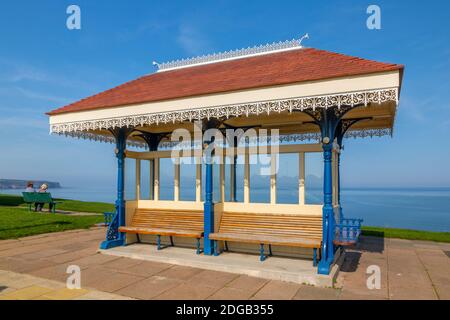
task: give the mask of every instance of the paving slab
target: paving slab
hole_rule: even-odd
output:
[[[230,288],[237,289],[245,291],[250,291],[255,293],[257,291],[269,281],[270,280],[253,277],[252,277],[245,275],[240,275],[227,284],[226,286]]]
[[[73,289],[63,288],[58,290],[52,291],[43,295],[41,298],[52,300],[72,300],[76,298],[84,295],[88,293],[90,291],[83,289]]]
[[[102,254],[143,260],[157,262],[162,262],[185,267],[189,267],[230,273],[241,274],[272,280],[279,280],[289,282],[293,282],[301,284],[305,283],[319,286],[332,287],[339,268],[334,268],[330,275],[321,275],[317,273],[317,267],[314,267],[311,260],[286,258],[284,257],[271,257],[262,263],[259,260],[257,256],[247,254],[231,252],[224,252],[218,256],[196,255],[191,248],[171,247],[166,248],[163,250],[157,250],[156,246],[147,244],[135,244],[126,246],[117,247],[106,250],[99,250]]]
[[[203,271],[202,269],[176,265],[164,270],[159,273],[158,272],[158,276],[174,279],[181,280],[187,280],[194,276],[195,275],[202,272]]]
[[[45,258],[61,254],[68,252],[66,250],[54,248],[49,247],[48,249],[42,250],[36,252],[32,252],[13,256],[14,259],[14,257],[26,260],[31,260]]]
[[[80,268],[92,266],[97,266],[110,261],[118,259],[118,257],[99,254],[94,254],[96,255],[89,255],[78,259],[72,260],[71,259],[70,264],[79,266]]]
[[[279,281],[271,280],[260,289],[252,298],[258,300],[289,300],[293,298],[299,289],[300,289],[301,285],[297,284]]]
[[[127,300],[132,298],[122,296],[110,293],[95,290],[77,289],[68,289],[65,283],[50,280],[24,274],[0,270],[0,282],[5,284],[0,286],[0,300],[79,300]]]
[[[39,277],[57,281],[66,282],[66,281],[69,276],[68,272],[67,274],[67,269],[70,264],[71,263],[67,263],[63,264],[58,264],[31,271],[29,274]],[[80,269],[82,270],[86,268],[86,267],[82,268]]]
[[[252,290],[246,290],[229,287],[225,287],[215,292],[215,293],[208,297],[208,300],[246,300],[250,299],[254,295],[256,291]]]
[[[361,244],[347,252],[335,285],[341,290],[314,287],[302,285],[305,280],[315,282],[304,275],[317,276],[317,269],[312,267],[309,260],[272,257],[262,263],[253,255],[226,253],[218,257],[198,255],[191,249],[172,247],[159,251],[152,245],[143,244],[114,248],[97,254],[98,244],[104,237],[105,228],[87,230],[76,230],[12,240],[0,241],[0,299],[9,299],[7,295],[25,289],[25,296],[29,293],[31,299],[49,299],[56,296],[36,295],[40,289],[26,289],[31,287],[43,288],[64,294],[70,299],[70,293],[64,291],[67,277],[66,268],[72,264],[80,265],[82,272],[82,286],[87,292],[72,299],[183,299],[184,295],[197,299],[408,299],[450,299],[450,258],[443,252],[450,249],[450,244],[396,239],[384,239],[373,237],[361,237]],[[369,290],[366,284],[368,275],[365,270],[373,264],[381,268],[381,290]],[[277,275],[275,280],[273,271],[284,273],[284,277]],[[303,277],[293,276],[300,273]]]
[[[73,299],[74,300],[135,300],[134,298],[128,297],[118,295],[105,292],[95,291],[89,291],[89,292],[81,296],[79,296]]]
[[[120,295],[127,296],[139,299],[152,299],[170,289],[182,284],[181,280],[174,279],[158,276],[153,276],[149,278],[119,290],[115,293]]]
[[[36,298],[38,298],[52,291],[53,290],[45,287],[37,286],[31,286],[21,289],[19,289],[15,291],[2,296],[2,298],[10,300],[30,300]]]
[[[210,287],[201,285],[188,284],[184,283],[180,285],[167,290],[154,298],[164,300],[203,300],[207,298],[219,289],[216,287]]]
[[[142,263],[142,261],[141,260],[125,258],[120,258],[114,260],[108,261],[102,264],[102,267],[113,270],[125,271],[133,267]]]
[[[220,288],[225,286],[235,279],[239,277],[239,275],[222,272],[209,270],[205,270],[197,273],[188,280],[187,283],[193,286],[207,286],[216,288]]]
[[[164,270],[171,268],[173,265],[163,263],[147,261],[140,261],[142,262],[138,264],[130,267],[121,271],[125,273],[128,273],[140,276],[147,278],[154,275],[158,274]]]
[[[303,285],[302,285],[292,299],[295,300],[337,300],[340,294],[340,290],[331,288],[325,288]]]
[[[359,292],[355,292],[351,290],[347,290],[345,289],[340,292],[340,294],[338,298],[340,300],[386,300],[389,298],[378,295],[368,294],[368,293],[363,294]]]
[[[133,284],[144,279],[143,277],[117,272],[100,267],[91,267],[81,271],[81,284],[82,288],[91,288],[102,291],[111,293],[128,286]]]
[[[49,257],[46,258],[47,260],[52,261],[59,264],[72,261],[96,254],[96,252],[90,249],[82,249],[80,250],[67,252],[65,253],[56,255]]]
[[[0,258],[0,268],[6,270],[14,271],[24,273],[29,273],[36,270],[54,265],[55,264],[51,261],[43,259],[30,260],[26,260],[18,258],[12,258],[6,257],[8,258]]]

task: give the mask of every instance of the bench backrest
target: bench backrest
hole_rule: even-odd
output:
[[[182,230],[199,232],[203,232],[203,211],[197,210],[183,210],[161,209],[136,209],[130,226],[135,227],[150,228],[161,229]]]
[[[50,193],[49,193],[29,192],[23,192],[23,198],[25,202],[37,202],[48,203],[53,201],[52,197]]]
[[[223,212],[219,228],[219,233],[229,233],[247,235],[275,236],[286,237],[297,237],[322,240],[322,217],[313,215],[301,215],[250,213],[243,213]]]

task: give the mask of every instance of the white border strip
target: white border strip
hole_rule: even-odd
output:
[[[157,113],[139,114],[113,118],[79,121],[75,122],[57,123],[50,125],[50,133],[64,134],[74,132],[83,132],[95,130],[106,130],[121,127],[155,125],[214,118],[224,118],[264,114],[277,113],[288,111],[298,110],[302,111],[307,109],[326,108],[337,106],[339,108],[343,105],[362,105],[366,106],[371,103],[375,103],[379,104],[390,101],[395,101],[398,105],[398,87],[393,87],[374,90],[343,93],[330,95],[303,97],[279,100],[241,104],[219,106]]]

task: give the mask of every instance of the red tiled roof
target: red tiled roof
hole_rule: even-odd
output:
[[[293,50],[262,55],[166,71],[144,76],[111,89],[49,112],[49,115],[142,103],[238,90],[308,81],[374,73],[403,69],[402,65],[378,62],[312,48]]]

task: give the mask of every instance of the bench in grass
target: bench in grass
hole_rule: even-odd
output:
[[[44,203],[51,204],[52,206],[52,212],[55,213],[56,211],[56,204],[61,202],[54,201],[50,193],[29,192],[24,192],[22,193],[24,202],[28,204],[29,206],[29,211],[31,211],[31,208],[32,204],[37,203]]]

